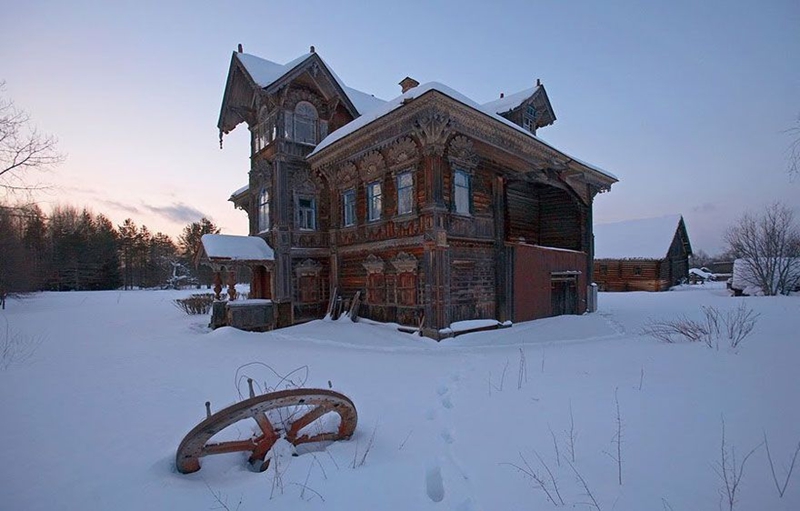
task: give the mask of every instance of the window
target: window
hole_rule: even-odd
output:
[[[367,193],[368,221],[373,221],[381,219],[382,203],[382,189],[380,181],[376,181],[367,184]]]
[[[258,230],[261,232],[268,230],[270,226],[269,195],[269,191],[265,188],[262,188],[258,200]]]
[[[300,302],[305,303],[317,302],[319,293],[318,292],[319,287],[318,282],[319,280],[317,275],[300,275],[298,281],[298,297]]]
[[[257,124],[253,130],[253,152],[257,153],[269,145],[276,137],[276,130],[275,115],[269,115],[264,118]]]
[[[315,221],[316,215],[316,211],[315,198],[307,196],[298,196],[296,200],[296,224],[299,229],[304,230],[316,230],[316,225]]]
[[[639,276],[643,275],[642,274],[642,267],[640,266],[635,266],[634,269],[634,275]]]
[[[317,143],[317,122],[318,118],[316,109],[311,103],[304,101],[300,101],[296,106],[294,113],[294,132],[293,137],[296,142],[313,145]]]
[[[397,291],[397,301],[399,305],[410,306],[416,304],[416,274],[412,272],[403,272],[398,275],[396,287]]]
[[[343,226],[347,227],[355,225],[356,221],[356,198],[354,189],[344,191],[343,196]]]
[[[523,127],[528,130],[535,133],[535,124],[536,110],[533,105],[528,105],[525,112],[523,116]]]
[[[454,212],[461,214],[470,214],[471,210],[470,175],[465,171],[459,169],[455,171],[454,178]]]
[[[403,172],[397,176],[397,214],[402,215],[411,213],[413,210],[413,176],[411,172]]]
[[[604,265],[600,265],[600,274],[603,275],[607,275],[608,273],[608,265],[602,264]]]

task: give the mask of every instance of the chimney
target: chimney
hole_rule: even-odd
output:
[[[243,45],[240,43],[239,42],[237,49],[238,53],[243,53]]]
[[[310,47],[310,53],[315,53],[315,48],[312,44]]]
[[[537,78],[537,82],[536,83],[537,87],[540,86],[541,86],[541,82],[539,78]]]
[[[407,76],[398,84],[401,86],[402,94],[413,88],[418,86],[419,82]]]
[[[500,99],[503,99],[504,98],[504,94],[502,91],[500,94]]]

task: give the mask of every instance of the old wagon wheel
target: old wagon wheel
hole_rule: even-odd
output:
[[[268,469],[269,460],[264,461],[268,452],[279,438],[283,437],[295,446],[306,443],[339,440],[351,437],[357,425],[357,411],[351,400],[342,394],[327,389],[291,389],[254,396],[208,416],[187,434],[179,445],[176,456],[176,464],[179,472],[186,474],[198,471],[200,467],[199,458],[208,455],[235,452],[251,452],[249,461],[254,470],[261,471]],[[214,435],[231,425],[252,418],[258,426],[258,432],[248,439],[216,442],[208,442]],[[339,423],[334,432],[320,428],[311,432],[308,427],[329,413],[339,414]]]

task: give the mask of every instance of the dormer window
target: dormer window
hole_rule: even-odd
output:
[[[523,128],[535,134],[536,127],[535,122],[536,110],[533,105],[527,105],[526,109],[523,115]]]

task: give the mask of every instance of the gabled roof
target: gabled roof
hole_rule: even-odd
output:
[[[241,122],[241,118],[231,121],[226,115],[230,100],[229,94],[234,94],[233,87],[234,76],[238,71],[238,63],[253,85],[269,91],[282,85],[285,80],[291,79],[293,74],[301,74],[314,60],[331,77],[335,87],[339,87],[345,105],[351,112],[354,117],[362,114],[383,104],[384,100],[345,85],[343,81],[335,74],[330,66],[315,52],[307,53],[285,64],[279,64],[251,54],[234,52],[232,58],[218,125],[222,132],[230,132],[235,125]],[[241,108],[244,105],[233,105]]]
[[[514,123],[496,113],[492,113],[463,94],[439,82],[429,82],[413,88],[397,97],[370,111],[331,133],[319,143],[316,147],[308,156],[308,159],[318,154],[328,147],[349,135],[401,107],[409,101],[432,91],[436,91],[503,124],[516,130],[590,169],[616,181],[616,176],[609,172],[576,159],[557,149],[521,126]]]
[[[682,216],[676,214],[654,218],[638,219],[604,224],[594,225],[595,249],[595,259],[661,259],[666,257],[678,230],[684,222]]]
[[[483,110],[489,113],[502,115],[510,112],[530,101],[545,105],[546,109],[546,115],[539,127],[550,125],[556,120],[555,114],[552,107],[543,85],[540,83],[533,87],[480,105]]]

